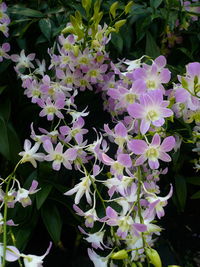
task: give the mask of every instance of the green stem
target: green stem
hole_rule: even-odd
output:
[[[142,181],[142,177],[141,170],[140,166],[138,166],[137,172],[138,176],[137,174],[138,180],[138,185],[137,196],[138,212],[139,217],[141,225],[142,224],[144,224],[144,220],[142,216],[142,211],[140,203],[141,186]],[[143,247],[146,254],[145,248],[146,246],[146,242],[143,232],[141,234],[143,243]],[[150,266],[150,265],[147,255],[146,255],[148,267]]]
[[[10,182],[11,181],[12,177],[11,175],[10,177],[11,179],[9,179],[7,185],[6,184],[6,189],[4,203],[4,216],[3,223],[4,221],[3,228],[3,249],[4,247],[3,254],[3,262],[2,267],[5,267],[6,263],[6,255],[7,239],[7,217],[8,205],[7,207],[8,200],[7,196],[8,194]]]
[[[6,222],[7,222],[8,205],[8,193],[11,180],[12,180],[15,173],[17,169],[17,168],[21,162],[20,160],[15,167],[13,171],[5,180],[6,181],[7,181],[5,194],[4,201],[4,207],[3,226],[3,260],[2,267],[5,267],[6,265],[6,255],[7,239],[7,226]]]

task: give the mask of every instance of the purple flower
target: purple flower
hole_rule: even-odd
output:
[[[156,127],[159,127],[163,125],[165,121],[164,118],[169,117],[173,115],[173,111],[167,108],[165,108],[169,105],[169,101],[167,101],[163,100],[163,95],[161,90],[156,90],[152,91],[147,94],[142,95],[140,98],[140,104],[136,103],[132,104],[128,106],[128,112],[132,117],[137,119],[141,119],[141,123],[140,128],[141,133],[144,134],[149,130],[151,124],[152,124]]]
[[[44,148],[47,153],[49,153],[44,159],[47,161],[53,161],[52,168],[57,171],[61,169],[61,163],[68,169],[72,169],[71,162],[72,161],[76,158],[77,154],[77,150],[73,148],[71,148],[67,149],[63,154],[63,145],[60,143],[57,144],[54,151],[54,149],[53,146],[50,140],[45,140],[43,146]]]
[[[36,169],[37,165],[36,160],[39,161],[43,161],[45,155],[42,153],[36,153],[38,150],[40,146],[40,145],[37,141],[31,149],[31,143],[30,141],[26,139],[24,143],[24,151],[20,152],[19,155],[22,156],[21,163],[30,162]]]
[[[4,43],[4,45],[3,43],[1,47],[0,45],[0,62],[4,61],[3,60],[3,58],[9,59],[11,57],[5,52],[9,52],[10,50],[10,44],[8,43]]]
[[[47,116],[47,120],[53,120],[55,114],[58,118],[62,119],[64,118],[64,117],[60,111],[60,109],[63,109],[65,105],[65,103],[64,99],[58,98],[53,104],[50,97],[49,96],[45,102],[43,99],[39,99],[37,102],[40,107],[43,108],[39,115],[40,116],[42,117]]]
[[[106,165],[111,166],[111,171],[113,174],[117,174],[118,177],[121,178],[123,174],[124,168],[130,168],[132,166],[132,162],[130,156],[130,155],[122,153],[118,154],[117,159],[116,161],[115,161],[105,154],[103,152],[102,155],[103,163]]]
[[[171,161],[171,157],[165,152],[167,152],[171,151],[175,146],[175,138],[172,136],[166,137],[160,145],[161,141],[160,136],[156,133],[153,137],[151,144],[147,144],[145,141],[141,140],[133,140],[128,143],[128,147],[134,154],[139,155],[141,156],[136,160],[135,165],[136,166],[142,165],[148,159],[148,163],[151,169],[158,169],[159,167],[159,163],[158,159],[167,162]]]
[[[25,56],[25,53],[23,49],[20,53],[20,55],[15,54],[11,55],[11,60],[17,63],[16,68],[16,69],[23,68],[34,68],[34,66],[31,61],[33,61],[35,57],[35,55],[36,54],[32,53],[27,56]]]
[[[31,187],[27,190],[23,188],[19,188],[19,190],[17,192],[16,198],[15,200],[21,203],[23,207],[25,207],[32,204],[32,202],[29,196],[31,194],[33,194],[39,191],[41,189],[37,189],[38,183],[36,180],[33,180]]]
[[[159,89],[164,90],[163,83],[168,83],[170,79],[171,75],[170,71],[166,68],[164,68],[164,66],[166,63],[166,61],[164,57],[163,56],[156,58],[152,65],[143,64],[143,67],[134,70],[132,75],[134,80],[138,80],[145,81],[147,90],[148,89],[151,90]]]

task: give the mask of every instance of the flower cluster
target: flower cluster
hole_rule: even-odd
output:
[[[192,150],[198,153],[199,151],[200,138],[199,134],[200,118],[200,63],[196,62],[192,62],[194,63],[189,63],[186,67],[186,72],[184,76],[178,76],[179,83],[175,84],[169,95],[169,100],[173,103],[172,108],[177,118],[182,118],[185,123],[194,125],[193,128],[193,138],[192,143],[196,144],[196,148]],[[199,164],[198,166],[199,159],[195,160],[197,170],[199,170]]]
[[[50,161],[54,170],[59,171],[62,166],[67,169],[71,169],[72,165],[83,174],[79,182],[65,193],[66,196],[75,195],[74,206],[75,213],[83,217],[88,231],[79,228],[94,249],[111,250],[107,257],[103,258],[92,250],[88,250],[89,256],[96,266],[98,261],[107,264],[114,261],[115,250],[125,247],[131,254],[128,260],[133,261],[143,261],[145,257],[145,247],[153,245],[153,234],[159,235],[161,228],[154,223],[156,217],[161,218],[164,214],[163,208],[172,194],[172,186],[166,197],[157,196],[160,192],[157,184],[160,174],[165,174],[166,170],[159,169],[160,162],[169,162],[172,158],[167,154],[175,147],[175,140],[173,136],[168,136],[165,127],[165,121],[173,117],[173,112],[169,107],[170,101],[166,100],[164,85],[170,81],[170,71],[165,67],[166,61],[164,57],[160,56],[150,64],[142,63],[142,58],[134,62],[124,61],[116,65],[112,63],[104,49],[104,45],[109,39],[104,38],[104,42],[97,48],[82,48],[83,39],[78,40],[77,36],[71,34],[66,37],[60,35],[58,49],[60,55],[54,55],[50,49],[51,63],[50,68],[55,70],[55,78],[53,79],[45,73],[45,64],[38,61],[34,64],[34,54],[26,56],[23,50],[20,55],[12,55],[11,57],[17,64],[15,68],[22,81],[22,85],[25,89],[24,93],[42,109],[38,116],[47,117],[47,121],[52,121],[54,126],[51,131],[39,128],[40,134],[36,134],[32,124],[31,137],[35,142],[32,148],[29,140],[25,141],[24,152],[20,153],[23,162],[30,161],[36,168],[36,161]],[[91,143],[86,139],[88,130],[84,128],[85,120],[89,113],[85,110],[78,111],[75,102],[76,95],[85,89],[96,90],[102,94],[105,109],[110,112],[116,123],[112,130],[108,125],[104,125],[105,134],[97,133],[97,139]],[[116,155],[109,155],[108,141],[105,140],[106,136],[116,145]],[[101,202],[105,216],[99,215],[97,200]],[[84,199],[87,203],[86,209],[82,210],[79,206]],[[98,189],[103,186],[105,193],[103,198]],[[116,234],[109,234],[109,228],[115,229]],[[95,226],[99,224],[99,230],[90,232]],[[34,70],[28,74],[24,74],[24,69]],[[128,65],[126,72],[120,71],[121,66],[125,71],[125,65]],[[106,177],[101,173],[110,173]],[[108,26],[103,26],[105,32]],[[37,152],[41,148],[43,152]],[[38,68],[33,68],[37,64]],[[121,119],[117,119],[120,115]]]
[[[199,88],[200,70],[199,63],[190,63],[187,67],[187,74],[178,77],[180,84],[176,84],[173,89],[169,90],[164,89],[171,79],[171,74],[166,65],[166,60],[164,56],[160,56],[153,60],[145,56],[133,61],[123,60],[116,64],[112,62],[105,48],[110,39],[110,32],[115,29],[107,26],[93,25],[94,27],[85,26],[79,16],[76,21],[69,23],[58,38],[57,52],[52,49],[48,50],[51,61],[49,68],[44,60],[38,61],[33,53],[26,55],[25,50],[21,51],[20,55],[15,54],[10,57],[16,63],[15,69],[22,82],[25,95],[40,108],[39,116],[47,119],[48,129],[40,128],[35,130],[32,123],[31,128],[32,145],[30,140],[25,140],[24,151],[20,152],[21,159],[20,163],[30,162],[36,169],[38,161],[44,161],[51,162],[53,170],[58,171],[62,168],[67,171],[73,168],[83,174],[73,187],[64,192],[66,196],[74,196],[74,203],[73,207],[77,215],[83,217],[85,229],[79,225],[79,229],[92,248],[88,250],[88,255],[96,267],[117,266],[117,260],[124,260],[127,264],[135,262],[142,262],[149,259],[149,252],[155,241],[154,237],[159,235],[162,229],[154,222],[164,216],[164,208],[172,195],[173,189],[171,185],[166,196],[162,196],[159,187],[160,176],[167,173],[167,165],[171,160],[170,153],[177,148],[175,137],[168,132],[167,122],[182,117],[187,122],[196,122],[194,131],[199,138]],[[78,110],[76,103],[76,97],[80,91],[93,90],[100,93],[104,102],[104,109],[110,113],[113,123],[104,125],[104,132],[96,131],[96,139],[90,142],[87,137],[89,130],[85,127],[89,113],[86,109]],[[35,180],[29,190],[21,188],[16,192],[12,187],[7,193],[11,198],[6,205],[14,206],[15,202],[20,202],[24,207],[32,203],[28,195],[37,192]],[[39,260],[29,255],[23,260],[27,267],[30,259],[42,264],[43,256]],[[93,16],[98,16],[98,7]],[[3,190],[0,199],[5,199]],[[98,255],[93,249],[100,250]],[[86,203],[83,209],[81,203]],[[49,69],[53,74],[49,75]]]
[[[2,32],[5,37],[8,37],[9,35],[8,31],[9,31],[8,25],[10,24],[10,19],[6,13],[7,9],[7,7],[5,3],[3,1],[0,5],[0,32]],[[3,58],[9,59],[9,55],[6,53],[10,51],[10,44],[8,43],[3,43],[0,47],[0,62],[4,61],[3,60]]]

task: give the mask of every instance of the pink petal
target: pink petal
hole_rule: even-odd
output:
[[[65,135],[69,134],[70,130],[71,130],[70,127],[66,126],[61,126],[59,129],[60,133],[65,136]]]
[[[61,162],[59,161],[53,161],[53,162],[52,166],[54,170],[59,171],[61,167]]]
[[[164,83],[168,83],[170,80],[171,76],[171,72],[167,69],[163,69],[160,74],[161,82]]]
[[[164,117],[169,117],[173,115],[173,111],[171,109],[165,108],[161,108],[161,115]]]
[[[65,156],[67,160],[71,160],[71,161],[75,160],[75,159],[77,155],[77,150],[73,148],[70,148],[68,149],[67,150],[64,154],[64,156]]]
[[[5,52],[11,51],[10,50],[10,44],[8,43],[4,43],[2,46],[2,48],[4,51]]]
[[[43,144],[43,146],[46,152],[51,153],[54,151],[53,146],[51,142],[52,141],[46,140]]]
[[[148,162],[149,165],[151,169],[158,169],[159,167],[159,161],[157,159],[154,161],[149,159]]]
[[[109,206],[106,208],[106,213],[107,217],[113,219],[117,219],[118,215],[116,211]]]
[[[176,144],[175,138],[172,136],[168,136],[170,137],[166,137],[163,141],[160,147],[161,150],[165,152],[169,152],[170,151],[175,147],[175,142]]]
[[[124,166],[129,167],[131,167],[132,163],[130,156],[127,154],[121,154],[119,155],[118,155],[117,159],[119,163],[120,163]]]
[[[38,182],[35,180],[33,180],[31,186],[29,190],[30,193],[36,190],[37,186],[38,186]]]
[[[160,56],[158,57],[153,61],[157,64],[155,65],[159,66],[161,68],[165,66],[167,62],[166,63],[166,58],[164,56]]]
[[[151,144],[151,145],[155,146],[159,146],[161,141],[159,134],[156,133],[153,137]]]
[[[145,141],[141,140],[132,140],[128,143],[128,147],[134,154],[139,155],[143,154],[148,147],[147,143]]]
[[[27,138],[24,143],[24,149],[25,151],[29,151],[31,147],[31,143]]]
[[[18,260],[19,256],[20,258],[20,253],[18,249],[16,247],[12,246],[7,246],[6,253],[6,260],[10,262],[14,262],[14,261]]]
[[[35,53],[32,53],[28,55],[27,58],[31,60],[34,60],[35,56]]]
[[[127,130],[123,123],[119,122],[115,127],[114,129],[117,136],[124,137],[126,137],[127,133]]]
[[[138,223],[134,223],[133,225],[136,230],[140,232],[144,232],[147,231],[147,226],[143,224]]]
[[[134,118],[142,118],[144,113],[144,109],[143,106],[137,103],[136,103],[129,105],[127,109],[128,112],[130,116],[132,116]]]
[[[143,133],[143,135],[149,130],[151,122],[146,120],[147,119],[143,119],[141,120],[140,131],[142,135]]]
[[[141,155],[137,160],[136,159],[135,166],[138,166],[144,163],[146,160],[147,159],[145,155]]]
[[[112,165],[114,162],[114,160],[112,159],[104,153],[102,153],[102,157],[103,161],[106,165]]]
[[[160,152],[159,157],[159,159],[163,160],[161,161],[170,162],[171,161],[171,157],[166,153],[164,152]]]

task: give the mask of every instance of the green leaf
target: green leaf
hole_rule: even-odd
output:
[[[150,6],[154,8],[158,8],[162,2],[164,0],[150,0]]]
[[[11,103],[9,98],[6,98],[5,101],[2,102],[0,106],[0,116],[4,118],[4,119],[6,123],[9,119],[11,111]]]
[[[127,6],[126,4],[124,11],[125,9],[125,14],[128,14],[130,12],[133,5],[134,4],[133,1],[129,1],[131,2],[128,2]]]
[[[6,70],[9,66],[11,64],[11,60],[4,60],[2,63],[1,61],[0,74]]]
[[[118,7],[119,3],[118,1],[117,1],[113,3],[110,8],[110,12],[113,18],[115,19],[116,15],[116,11]]]
[[[7,86],[0,86],[0,93],[1,95]]]
[[[190,199],[199,199],[200,197],[200,190],[198,191],[190,197],[192,198]]]
[[[21,150],[21,147],[19,138],[15,130],[11,124],[9,123],[7,127],[7,131],[9,144],[10,158],[11,161],[15,164],[17,163],[19,158],[18,154]]]
[[[28,214],[29,214],[24,220],[26,221],[19,221],[20,222],[19,227],[12,227],[12,230],[14,234],[16,242],[16,247],[21,250],[20,251],[24,250],[26,246],[30,239],[32,233],[34,229],[35,228],[39,218],[37,210],[33,210],[31,206],[30,206],[26,208],[26,211],[29,210]],[[17,213],[25,213],[24,208],[19,207],[19,209],[17,209]],[[13,218],[15,222],[18,223],[18,220],[16,222],[15,217],[10,217]],[[15,208],[16,210],[16,207]]]
[[[146,45],[145,54],[151,57],[155,58],[159,56],[160,55],[160,51],[153,37],[149,31],[147,31],[146,36]]]
[[[48,41],[46,37],[45,36],[41,34],[37,39],[35,43],[36,45],[44,43]]]
[[[26,179],[24,184],[23,187],[27,189],[30,188],[31,185],[33,180],[37,180],[37,174],[38,176],[37,171],[37,169],[36,169],[30,173]]]
[[[39,18],[44,17],[43,13],[42,13],[39,11],[32,9],[18,6],[14,6],[10,8],[8,8],[8,12],[14,14],[30,17],[32,17]]]
[[[36,19],[32,19],[29,23],[25,24],[25,28],[24,26],[19,33],[20,38],[22,38],[22,37],[26,32],[31,25],[38,20]]]
[[[111,41],[114,46],[115,46],[119,53],[120,52],[121,54],[123,47],[123,40],[120,34],[112,33],[112,36]]]
[[[186,179],[187,183],[189,183],[195,185],[200,185],[200,177],[196,176],[192,177],[187,177]]]
[[[192,54],[187,48],[181,47],[182,48],[178,48],[181,52],[185,54],[190,60],[194,61],[193,55]]]
[[[50,184],[44,184],[46,185],[42,186],[40,191],[38,193],[37,191],[36,197],[36,201],[37,209],[39,210],[47,198],[51,191],[53,186]]]
[[[183,211],[185,206],[187,195],[187,187],[185,178],[182,176],[179,175],[175,176],[175,184],[176,192],[178,200],[178,201],[180,205],[181,210]]]
[[[49,40],[51,39],[51,24],[50,19],[46,18],[44,18],[39,21],[39,26],[41,31],[45,37]]]
[[[142,18],[136,21],[136,33],[137,39],[136,43],[137,43],[143,39],[145,35],[146,31],[150,25],[151,23],[151,17],[149,13],[145,12],[146,17],[144,18]]]
[[[60,240],[61,233],[62,223],[59,212],[56,206],[49,202],[44,204],[41,209],[41,215],[44,223],[51,237],[57,245]]]
[[[4,118],[3,119],[0,115],[0,130],[1,128],[0,133],[0,152],[2,155],[8,159],[10,159],[9,146],[7,130],[7,128]]]

